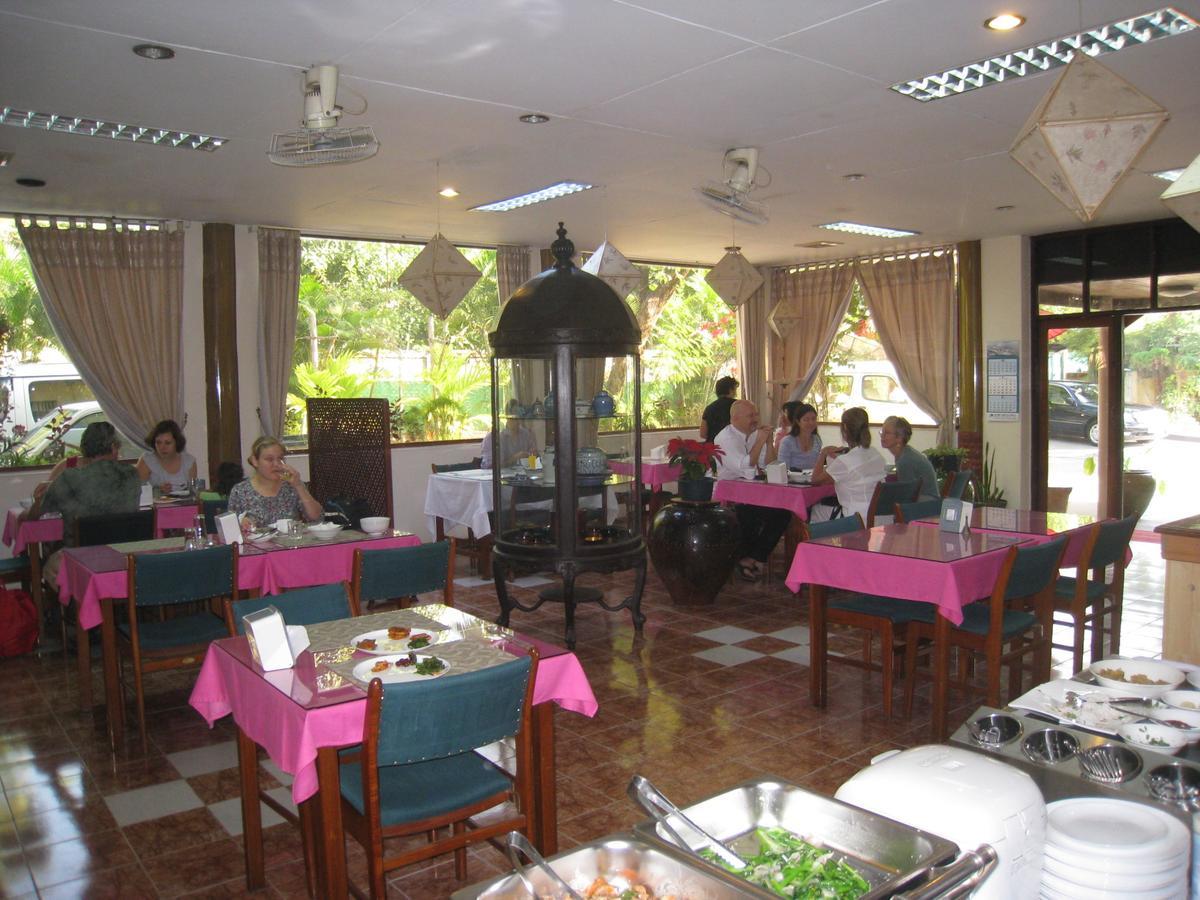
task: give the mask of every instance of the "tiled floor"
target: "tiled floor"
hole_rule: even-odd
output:
[[[652,574],[642,606],[648,617],[643,637],[635,637],[627,614],[581,609],[577,650],[601,706],[595,719],[557,712],[560,838],[564,847],[628,827],[642,817],[623,793],[631,775],[643,773],[671,797],[686,803],[765,772],[828,793],[882,750],[927,742],[928,705],[921,691],[913,720],[881,715],[879,677],[843,665],[830,668],[831,701],[827,710],[813,709],[807,698],[808,637],[804,607],[776,578],[771,584],[731,583],[710,608],[674,608]],[[233,897],[245,895],[233,733],[227,719],[211,731],[186,703],[193,673],[170,673],[150,679],[150,753],[143,755],[136,739],[121,757],[111,754],[98,717],[77,710],[74,664],[57,652],[0,662],[0,895],[7,897]],[[1123,652],[1158,655],[1161,639],[1163,568],[1157,545],[1136,545],[1126,582]],[[302,897],[305,889],[300,841],[290,825],[277,824],[267,830],[268,889],[255,896]],[[390,881],[390,897],[445,898],[457,887],[449,862],[399,871]],[[561,636],[562,609],[550,603],[535,613],[516,613],[514,627],[556,641]],[[464,578],[457,588],[460,607],[494,617],[497,605],[492,587]],[[471,881],[482,880],[508,867],[488,848],[472,853]],[[284,800],[290,796],[287,777],[263,760],[263,782]],[[979,697],[956,698],[952,726],[979,704]],[[629,589],[627,577],[598,580],[616,598]],[[857,638],[834,636],[833,649],[853,652]],[[361,875],[361,854],[350,851],[351,871]]]

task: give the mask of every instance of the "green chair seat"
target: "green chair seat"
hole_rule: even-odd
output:
[[[934,608],[932,604],[873,595],[857,594],[828,602],[829,608],[868,615],[889,620],[896,624],[901,624],[913,621],[933,622],[935,614]]]
[[[1056,584],[1055,595],[1069,600],[1074,598],[1077,586],[1077,581],[1075,577],[1071,576],[1060,575]],[[1107,589],[1105,584],[1088,580],[1085,589],[1088,601],[1096,601],[1103,598]]]
[[[153,652],[206,643],[226,636],[226,628],[222,621],[208,613],[198,613],[191,615],[178,617],[158,622],[147,622],[138,624],[139,645],[143,651]],[[118,623],[118,629],[124,638],[129,639],[130,632],[128,623]]]
[[[990,627],[990,606],[988,601],[979,601],[963,607],[963,623],[957,628],[975,634],[986,635]],[[1026,611],[1006,610],[1003,614],[1001,631],[1002,638],[1006,641],[1032,628],[1037,620],[1035,615]]]
[[[388,827],[446,814],[460,808],[467,807],[509,790],[512,784],[509,778],[488,761],[476,753],[466,753],[423,762],[379,768],[381,824]],[[341,765],[341,792],[344,799],[360,813],[365,813],[361,765],[357,762]]]

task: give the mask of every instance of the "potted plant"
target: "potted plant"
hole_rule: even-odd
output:
[[[985,443],[982,461],[982,473],[976,484],[975,498],[974,502],[976,506],[985,507],[1007,507],[1007,502],[1004,495],[1004,490],[998,486],[995,476],[994,465],[995,450],[991,446]]]
[[[924,453],[931,463],[936,474],[942,479],[946,476],[959,470],[962,462],[966,458],[967,452],[965,448],[939,445],[925,450]]]
[[[717,470],[717,462],[723,455],[723,451],[715,443],[675,437],[668,442],[669,463],[680,466],[680,474],[678,479],[680,499],[687,500],[711,500],[713,485],[713,480],[707,477],[708,472],[715,474]]]
[[[1122,517],[1136,514],[1139,520],[1152,500],[1155,491],[1165,492],[1165,482],[1158,482],[1150,470],[1132,467],[1130,458],[1126,455],[1123,459],[1122,482]],[[1097,469],[1097,460],[1094,454],[1083,459],[1083,470],[1086,475],[1091,476],[1095,474]]]

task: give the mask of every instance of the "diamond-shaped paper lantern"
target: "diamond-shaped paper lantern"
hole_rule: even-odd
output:
[[[646,271],[634,265],[615,247],[605,240],[580,268],[584,271],[594,275],[607,284],[624,300],[630,293],[641,290],[646,286],[648,278]]]
[[[1028,120],[1010,150],[1010,155],[1084,222],[1089,221],[1168,117],[1167,111],[1110,70],[1079,51]]]
[[[399,278],[399,283],[439,318],[446,318],[468,293],[481,276],[480,272],[457,248],[438,233],[430,241]]]
[[[1164,203],[1177,215],[1186,221],[1196,230],[1200,232],[1200,155],[1184,170],[1181,176],[1160,196]]]
[[[758,272],[741,254],[739,246],[725,247],[727,252],[704,278],[717,294],[732,308],[737,308],[754,294],[764,284],[764,279]]]

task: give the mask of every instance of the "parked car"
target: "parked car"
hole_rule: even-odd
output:
[[[889,416],[905,417],[912,425],[936,425],[935,421],[912,401],[900,385],[894,366],[888,361],[872,360],[856,362],[833,368],[828,379],[830,413],[839,416],[844,409],[855,406],[865,408],[872,423],[880,424]]]
[[[1050,437],[1083,439],[1099,445],[1098,409],[1099,395],[1097,384],[1068,381],[1050,381],[1048,385],[1048,413]],[[1124,404],[1124,439],[1126,443],[1152,441],[1161,435],[1166,412],[1155,407],[1138,404]]]
[[[56,458],[78,454],[84,430],[94,422],[108,421],[107,417],[96,400],[59,406],[41,419],[11,448],[12,452],[27,459]],[[139,452],[138,445],[127,436],[122,435],[123,447],[122,456],[135,455]],[[61,449],[56,443],[61,442]]]

